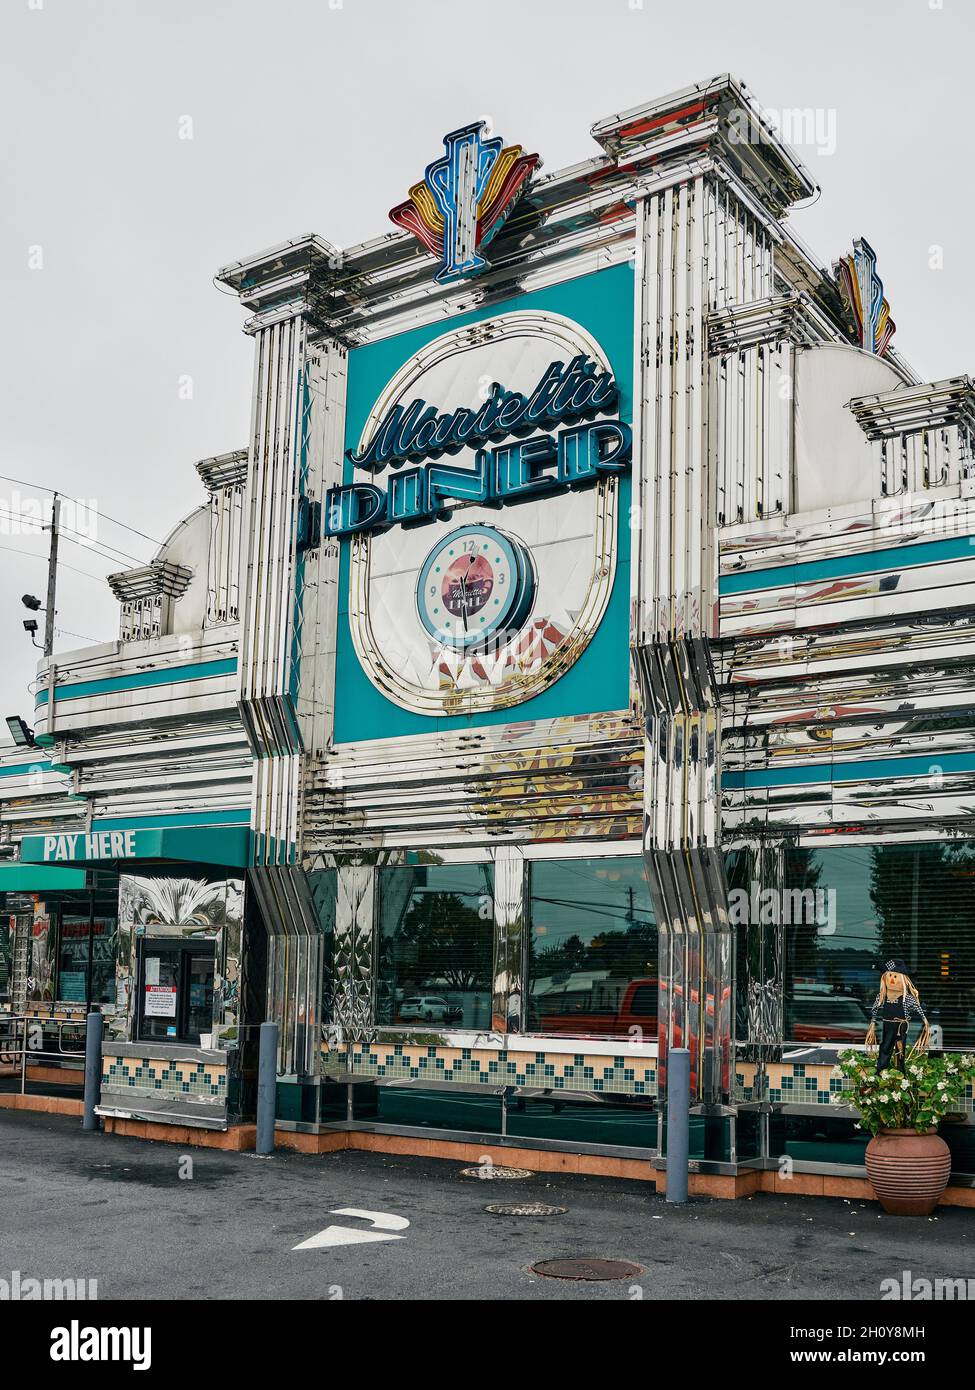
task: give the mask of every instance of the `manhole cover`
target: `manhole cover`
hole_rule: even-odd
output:
[[[542,1261],[532,1266],[532,1272],[547,1277],[575,1280],[598,1281],[618,1280],[637,1277],[645,1272],[642,1266],[627,1261],[591,1258],[578,1258],[574,1259],[558,1259]]]
[[[484,1180],[506,1180],[530,1178],[534,1176],[533,1170],[496,1166],[480,1165],[475,1167],[468,1167],[460,1170],[460,1176],[469,1177]]]
[[[551,1205],[543,1203],[529,1203],[525,1204],[494,1204],[486,1206],[487,1213],[510,1216],[539,1217],[553,1216],[566,1213],[568,1209],[564,1207]]]

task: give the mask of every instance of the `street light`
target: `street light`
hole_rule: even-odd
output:
[[[31,612],[45,611],[42,607],[41,600],[32,594],[23,594],[21,602]],[[30,635],[33,645],[40,647],[39,643],[35,640],[35,636],[38,631],[38,622],[33,619],[25,619],[23,623],[24,630]]]
[[[36,746],[34,732],[20,716],[7,716],[5,721],[9,732],[14,744],[20,747],[28,747],[32,748]]]

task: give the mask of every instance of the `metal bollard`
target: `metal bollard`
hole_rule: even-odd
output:
[[[260,1025],[259,1062],[256,1115],[256,1154],[267,1155],[273,1153],[275,1144],[275,1126],[277,1067],[278,1024],[268,1021]]]
[[[676,1048],[669,1051],[667,1061],[667,1142],[666,1165],[666,1202],[674,1204],[685,1204],[688,1200],[689,1115],[690,1093],[690,1051],[686,1048]]]
[[[94,1110],[100,1101],[102,1066],[102,1046],[104,1019],[101,1012],[94,1011],[87,1015],[86,1028],[85,1069],[83,1113],[83,1130],[96,1132],[99,1128],[99,1118]]]

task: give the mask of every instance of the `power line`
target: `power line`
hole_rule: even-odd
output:
[[[98,554],[114,563],[118,563],[122,560],[129,561],[141,566],[147,564],[147,561],[102,542],[96,542],[87,538],[75,539],[82,533],[59,527],[62,538],[67,542]]]
[[[50,493],[58,493],[63,497],[77,505],[87,505],[78,499],[70,496],[54,488],[0,474],[0,480],[15,483],[19,486],[36,489]],[[98,515],[108,521],[141,537],[157,547],[164,543],[117,519],[99,510]]]
[[[47,563],[47,557],[25,549],[0,543],[0,549],[6,550],[15,553]],[[104,583],[107,577],[73,566],[61,561],[59,567]]]
[[[100,643],[106,639],[92,637],[84,634],[80,634],[66,629],[55,628],[55,632],[59,635],[64,636],[74,637],[84,641],[95,643]]]
[[[70,527],[59,526],[59,533],[65,541],[79,546],[84,549],[90,550],[115,563],[119,563],[120,558],[141,566],[148,562],[106,542],[97,541]],[[4,514],[13,520],[19,520],[17,513],[0,503],[0,508]],[[38,523],[39,530],[50,530],[50,524]]]

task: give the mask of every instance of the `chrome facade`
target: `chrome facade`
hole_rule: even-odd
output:
[[[574,1095],[596,1074],[604,1093],[652,1098],[665,1083],[668,1048],[689,1045],[700,1114],[730,1122],[783,1105],[801,1066],[784,1047],[785,938],[777,925],[732,923],[728,896],[737,881],[779,892],[792,847],[973,838],[971,589],[975,581],[975,389],[967,377],[921,384],[883,332],[866,343],[836,271],[819,263],[791,232],[787,214],[817,190],[735,80],[725,76],[596,124],[597,156],[527,183],[479,275],[437,281],[426,247],[402,231],[342,251],[311,235],[226,266],[217,275],[245,306],[255,359],[249,445],[198,464],[207,500],[172,536],[152,565],[111,580],[123,607],[120,643],[56,657],[39,673],[37,726],[51,751],[36,761],[6,752],[0,818],[7,839],[169,811],[203,827],[242,814],[250,835],[246,880],[270,1014],[281,1022],[280,1081],[304,1094],[367,1081],[419,1082],[430,1059],[447,1085],[496,1088],[506,1104],[549,1074]],[[354,477],[345,454],[366,442],[390,406],[419,394],[447,409],[482,377],[518,389],[552,357],[582,352],[615,372],[634,446],[627,474],[509,506],[454,505],[428,523],[337,539],[321,529],[330,491]],[[658,929],[656,1036],[527,1033],[533,864],[614,855],[643,857]],[[490,1026],[408,1028],[377,1023],[379,872],[390,866],[484,862],[492,868]],[[537,556],[542,644],[502,647],[494,663],[426,648],[412,609],[422,559],[458,521],[512,529]],[[299,1101],[292,1122],[325,1122],[318,1101]],[[817,1072],[814,1104],[832,1090]],[[807,1063],[828,1066],[826,1044]]]

